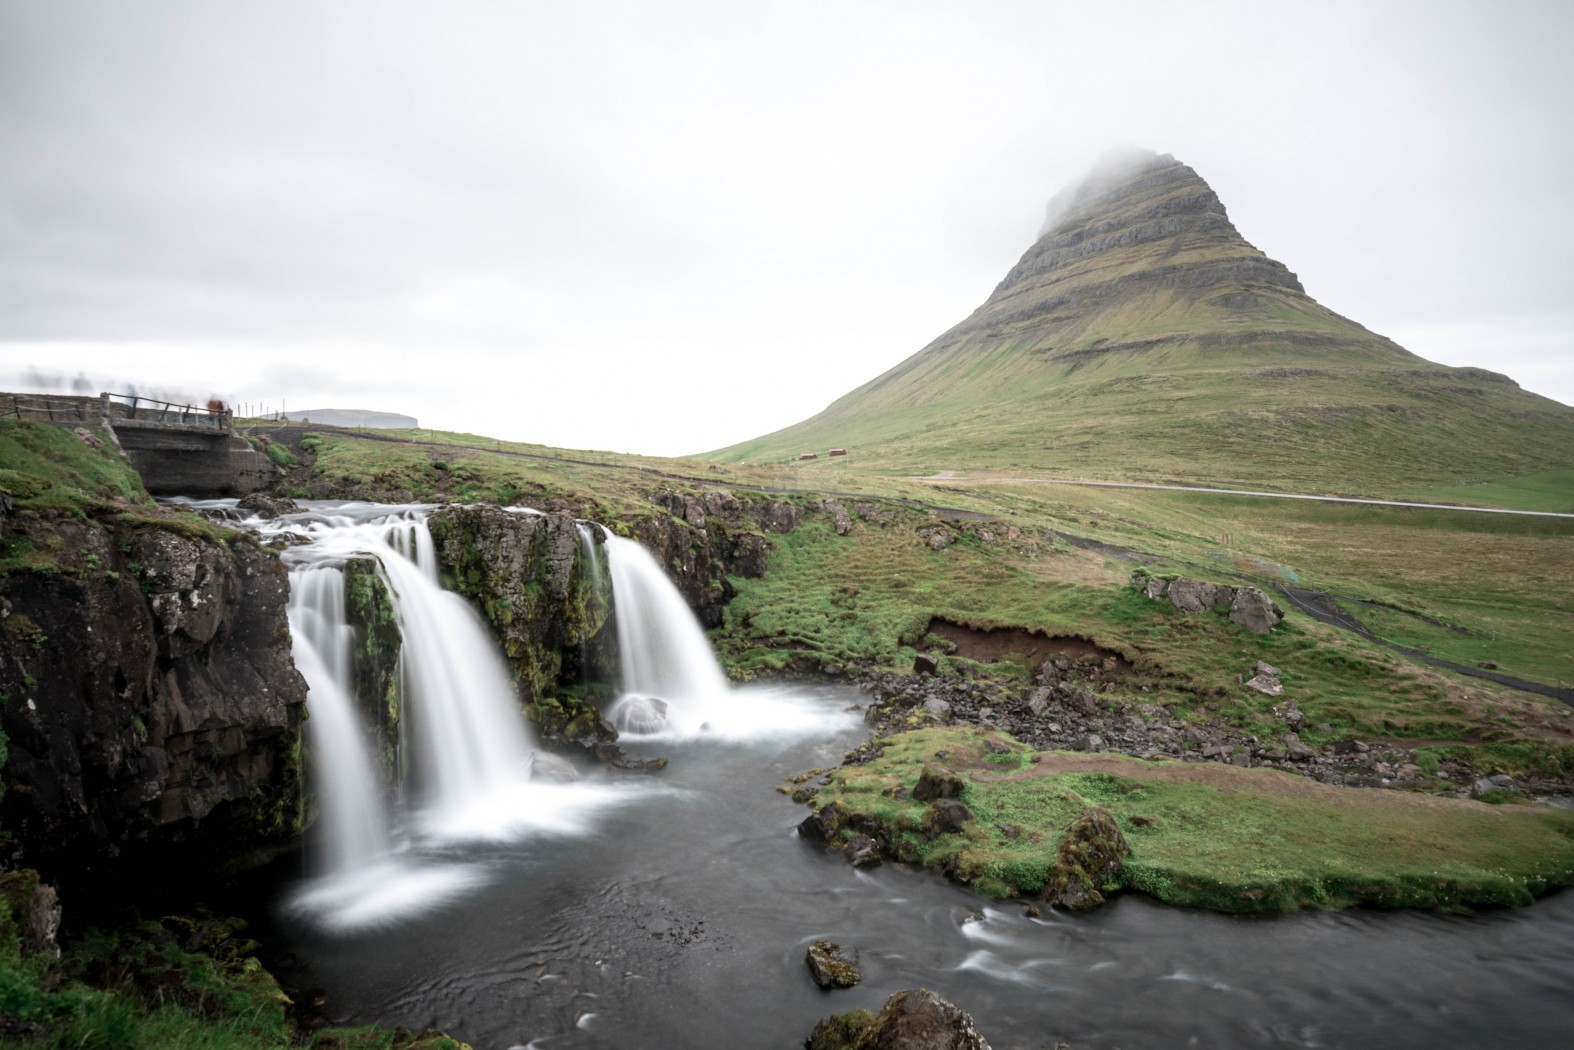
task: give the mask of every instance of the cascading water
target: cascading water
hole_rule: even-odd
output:
[[[387,814],[379,797],[366,742],[351,699],[350,654],[353,630],[345,618],[343,572],[333,566],[307,566],[292,572],[288,612],[295,663],[308,684],[308,701],[311,717],[305,722],[311,753],[316,759],[320,816],[318,837],[324,853],[323,874],[338,877],[376,862],[388,854]]]
[[[308,681],[313,782],[321,817],[314,835],[322,851],[321,871],[295,896],[294,907],[326,927],[342,929],[382,923],[441,904],[482,880],[480,866],[454,863],[446,853],[420,856],[429,845],[445,850],[456,841],[513,839],[527,833],[577,834],[588,830],[588,812],[629,795],[602,784],[576,782],[567,763],[544,760],[536,780],[534,742],[495,644],[478,616],[462,598],[441,588],[425,506],[323,505],[269,522],[248,518],[241,525],[269,537],[287,536],[296,542],[283,553],[291,578],[290,618],[296,663]],[[383,804],[353,697],[351,655],[355,630],[345,616],[343,563],[368,556],[376,559],[400,628],[401,732],[407,732],[413,753],[404,764],[415,780],[402,821],[395,824]]]
[[[641,735],[669,730],[695,731],[727,693],[726,680],[696,618],[648,550],[636,542],[608,534],[605,543],[614,599],[623,693],[607,713],[620,732]]]

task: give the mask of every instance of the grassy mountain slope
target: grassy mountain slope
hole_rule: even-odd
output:
[[[847,446],[863,467],[908,470],[960,468],[1141,479],[1168,479],[1379,493],[1401,486],[1467,484],[1574,466],[1574,409],[1521,390],[1510,379],[1482,369],[1436,366],[1307,297],[1295,275],[1248,244],[1233,227],[1216,195],[1195,172],[1171,158],[1146,154],[1100,170],[1054,205],[1047,231],[976,312],[909,359],[801,423],[713,454],[724,461],[767,462],[833,446]]]

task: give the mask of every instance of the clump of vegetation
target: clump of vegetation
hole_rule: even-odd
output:
[[[1094,805],[1112,813],[1132,852],[1123,865],[1122,884],[1168,902],[1229,912],[1251,912],[1359,905],[1444,908],[1526,904],[1552,888],[1574,884],[1574,812],[1541,807],[1497,806],[1397,792],[1332,788],[1290,774],[1210,763],[1145,762],[1116,756],[1034,752],[1000,734],[955,728],[919,730],[884,739],[881,757],[866,765],[842,767],[814,799],[818,806],[842,805],[861,829],[877,824],[889,855],[939,870],[993,897],[1036,894],[1052,879],[1059,835],[1068,824]],[[960,798],[974,816],[958,833],[935,835],[924,829],[925,804],[911,798],[925,764],[938,756],[966,782]]]
[[[244,935],[245,923],[235,919],[170,916],[116,930],[91,929],[56,958],[47,946],[27,945],[16,916],[25,912],[39,884],[34,871],[8,872],[0,882],[0,1027],[6,1046],[24,1050],[138,1050],[149,1047],[180,1047],[189,1050],[271,1050],[290,1045],[331,1050],[461,1050],[464,1044],[438,1033],[414,1033],[366,1027],[323,1030],[308,1036],[296,1031],[292,1002],[252,954],[257,944]]]

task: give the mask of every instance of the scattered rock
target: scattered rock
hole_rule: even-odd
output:
[[[928,545],[931,550],[938,551],[945,549],[953,542],[953,537],[949,531],[944,529],[936,529],[929,534]]]
[[[1258,675],[1263,675],[1276,678],[1282,676],[1282,670],[1263,661],[1258,661],[1254,667],[1254,673]]]
[[[914,665],[914,673],[924,675],[934,675],[938,669],[938,660],[932,655],[921,653],[915,656]]]
[[[1123,858],[1131,852],[1113,816],[1101,807],[1091,807],[1065,829],[1057,850],[1057,858],[1043,892],[1044,899],[1053,905],[1076,911],[1092,908],[1104,903],[1103,888],[1118,883],[1123,865]]]
[[[1281,739],[1289,758],[1293,761],[1304,762],[1311,760],[1316,755],[1315,751],[1303,744],[1297,733],[1291,732],[1283,735]]]
[[[1304,725],[1305,717],[1299,708],[1297,702],[1292,699],[1285,704],[1275,708],[1275,713],[1286,725],[1291,731],[1298,732]]]
[[[1168,588],[1168,581],[1156,577],[1146,578],[1146,583],[1143,591],[1150,600],[1158,600],[1164,597]]]
[[[1177,578],[1169,587],[1168,594],[1173,605],[1182,612],[1195,614],[1204,612],[1217,606],[1229,606],[1235,593],[1232,588],[1187,578]]]
[[[853,522],[851,517],[845,507],[839,502],[835,500],[826,500],[819,505],[819,509],[828,514],[832,517],[834,530],[838,536],[845,536],[852,530]]]
[[[843,856],[856,868],[879,865],[883,860],[875,842],[867,835],[860,833],[852,837],[843,848]]]
[[[862,979],[857,964],[857,954],[855,949],[842,947],[838,943],[826,940],[817,940],[809,948],[806,954],[806,962],[815,981],[821,989],[851,988]]]
[[[953,798],[940,798],[932,802],[923,815],[923,824],[927,838],[934,838],[940,835],[960,832],[965,824],[973,819],[973,814],[964,804]]]
[[[928,801],[955,798],[963,792],[964,784],[960,777],[948,767],[937,763],[931,762],[924,765],[911,796],[917,801]]]
[[[799,825],[797,829],[801,837],[810,841],[829,842],[846,826],[850,817],[849,811],[839,802],[834,801],[806,817]]]
[[[764,514],[764,523],[773,531],[780,533],[790,532],[797,524],[799,520],[799,510],[794,504],[787,502],[778,502],[770,505]]]
[[[262,518],[272,520],[282,515],[298,513],[300,509],[293,500],[269,495],[264,492],[259,491],[250,493],[240,499],[236,505],[237,510],[248,511]]]
[[[1268,634],[1283,618],[1283,611],[1261,590],[1254,587],[1243,587],[1236,590],[1230,609],[1229,620],[1257,634]]]
[[[1258,674],[1244,683],[1247,687],[1269,696],[1280,696],[1283,691],[1282,683],[1275,677],[1262,674]]]

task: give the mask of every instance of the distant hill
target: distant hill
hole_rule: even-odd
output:
[[[781,461],[809,452],[840,445],[859,466],[896,469],[991,468],[1043,475],[1170,479],[1368,492],[1497,479],[1574,466],[1574,409],[1522,390],[1508,377],[1478,368],[1452,368],[1431,363],[1315,302],[1290,270],[1253,247],[1236,231],[1217,195],[1195,171],[1169,156],[1139,150],[1112,157],[1052,201],[1042,235],[976,311],[916,354],[801,423],[710,455],[732,461]]]
[[[339,409],[330,408],[287,412],[283,414],[290,420],[304,420],[336,426],[396,429],[413,429],[419,427],[416,418],[397,413],[367,410]]]

